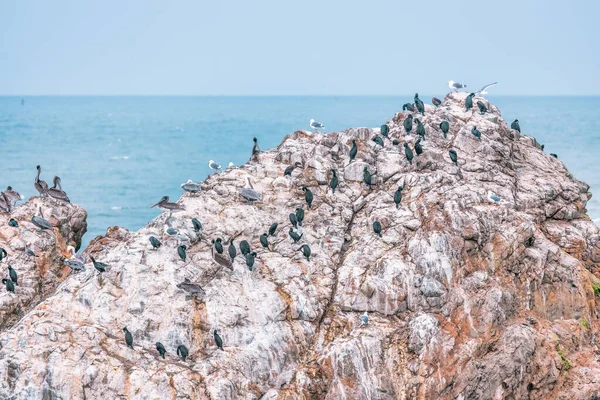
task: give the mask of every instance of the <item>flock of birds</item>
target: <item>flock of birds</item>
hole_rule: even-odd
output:
[[[411,134],[414,126],[418,138],[411,149],[407,142],[403,144],[406,159],[412,165],[414,153],[418,156],[424,152],[420,142],[425,139],[426,132],[423,124],[416,116],[425,114],[424,104],[416,92],[413,103],[404,103],[403,108],[411,113],[403,120],[403,127],[406,134]],[[40,196],[47,197],[64,204],[69,204],[70,200],[62,188],[60,177],[54,176],[52,188],[44,181],[40,179],[41,168],[38,164],[34,185]],[[238,254],[233,238],[228,239],[227,256],[225,252],[223,238],[217,237],[211,241],[211,251],[216,262],[233,270],[232,266]],[[184,206],[175,202],[171,202],[167,195],[151,206],[169,214],[165,222],[166,226],[165,233],[170,236],[179,236],[179,232],[169,224],[173,213],[185,210]],[[289,216],[290,227],[287,233],[293,244],[298,244],[303,236],[302,229],[305,213],[304,208],[296,208]],[[24,200],[20,194],[8,186],[6,190],[0,193],[0,210],[9,214],[18,201]],[[257,254],[246,239],[238,243],[238,248],[249,270],[253,271]],[[85,256],[76,253],[73,247],[69,246],[70,257],[63,262],[75,272],[84,271],[86,262]],[[246,186],[238,190],[240,197],[251,204],[261,200],[261,194],[253,187],[249,177],[246,177]],[[206,294],[201,286],[185,278],[177,287],[193,296]],[[40,206],[38,215],[31,217],[31,223],[41,231],[53,232],[54,226],[44,218]],[[276,236],[279,225],[276,221],[258,238],[262,248],[269,250],[271,246],[268,238]],[[1,280],[8,291],[14,293],[18,280],[18,273],[9,264],[8,269],[9,277]],[[494,82],[467,96],[465,103],[466,111],[473,109],[473,98],[479,93],[486,94],[488,89],[498,83]],[[383,124],[380,131],[381,136],[377,135],[372,139],[377,145],[384,146],[384,139],[391,140],[389,136],[390,129],[388,125]],[[180,186],[186,193],[195,194],[202,190],[201,184],[189,180]],[[310,211],[315,196],[308,187],[302,185],[306,206]],[[94,268],[101,274],[109,270],[110,266],[89,256]],[[334,195],[339,183],[336,169],[331,169],[331,178],[329,185]],[[350,164],[354,161],[358,153],[358,142],[354,138],[348,155]],[[310,262],[312,252],[310,246],[304,242],[297,250]],[[176,249],[179,258],[186,263],[188,246],[180,243]],[[201,222],[196,218],[192,218],[189,223],[195,232],[201,236],[203,229]],[[363,182],[369,189],[372,185],[372,176],[366,165],[363,171]],[[401,204],[403,187],[399,186],[392,196],[397,209]],[[181,344],[177,347],[177,355],[184,360],[188,357],[189,351],[185,345]],[[153,250],[159,250],[163,244],[156,236],[150,236],[149,241]],[[438,127],[446,139],[450,128],[449,121],[442,121]],[[217,347],[223,351],[223,341],[216,328],[212,332]],[[376,220],[372,224],[373,233],[382,238],[382,224]],[[301,163],[296,163],[285,168],[283,176],[291,176],[295,169],[301,167]],[[126,345],[133,349],[133,335],[124,327]],[[308,126],[315,131],[325,128],[323,124],[311,119]],[[458,154],[454,149],[450,149],[448,154],[451,162],[458,166]],[[452,90],[465,89],[466,85],[449,80],[448,85]],[[166,350],[162,342],[156,342],[156,349],[161,357],[165,358]],[[255,136],[251,159],[254,159],[261,151]],[[221,170],[221,165],[211,159],[208,164],[210,169],[217,172]],[[488,110],[483,102],[477,100],[476,104],[480,113],[485,114]],[[474,125],[470,131],[476,139],[481,140],[481,132]],[[497,203],[503,201],[496,195],[488,191],[488,200]],[[360,325],[368,324],[368,316],[366,312],[360,316]],[[5,249],[0,248],[0,262],[9,257]],[[519,120],[514,120],[510,128],[520,132]],[[19,229],[19,222],[12,218],[9,221],[9,226]],[[437,107],[441,104],[441,100],[434,97],[431,102]],[[29,256],[36,256],[32,250],[26,248],[25,253]],[[401,143],[393,138],[392,143],[396,146]],[[227,168],[237,168],[232,162]]]

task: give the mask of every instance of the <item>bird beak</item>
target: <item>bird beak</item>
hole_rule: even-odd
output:
[[[153,205],[149,208],[153,208],[159,204],[160,203],[157,203]]]

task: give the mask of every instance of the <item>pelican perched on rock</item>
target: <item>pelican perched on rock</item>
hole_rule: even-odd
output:
[[[76,253],[74,246],[67,246],[67,250],[71,257],[64,261],[64,264],[70,268],[74,271],[78,272],[79,271],[85,270],[85,256]]]
[[[39,179],[41,172],[41,166],[37,164],[36,168],[37,170],[37,174],[35,179],[34,184],[35,189],[39,192],[42,197],[46,196],[46,193],[48,189],[48,184],[44,181]]]
[[[447,82],[449,88],[455,90],[453,91],[457,91],[460,89],[466,88],[467,86],[467,85],[451,80]]]
[[[70,203],[70,201],[66,193],[62,189],[61,183],[61,179],[57,176],[55,176],[53,180],[53,187],[47,190],[46,194],[50,197],[57,200],[65,202]]]
[[[210,169],[216,172],[219,172],[221,169],[221,165],[217,163],[213,160],[209,160],[208,164]]]
[[[164,211],[169,211],[169,219],[173,212],[177,212],[185,210],[183,206],[173,202],[169,202],[169,196],[163,196],[160,201],[150,207],[151,208],[158,207],[161,211],[166,212]]]
[[[4,192],[0,192],[0,210],[5,211],[3,212],[9,213],[11,212],[11,208],[10,201]]]
[[[204,289],[198,284],[194,283],[191,282],[188,278],[184,278],[184,281],[176,285],[176,287],[189,293],[192,295],[196,295],[199,294],[204,295],[205,293]]]
[[[311,128],[316,132],[320,129],[323,129],[324,127],[324,125],[323,124],[319,122],[314,120],[315,119],[311,119],[309,123]]]
[[[44,230],[48,230],[53,231],[54,228],[52,224],[44,218],[40,206],[38,209],[40,216],[33,216],[31,220],[31,221],[34,225],[40,229],[40,232]]]
[[[201,185],[198,183],[194,183],[190,178],[186,183],[182,184],[181,183],[181,188],[186,192],[193,194],[197,193],[201,191]]]
[[[18,201],[23,200],[23,196],[17,192],[10,186],[8,186],[4,193],[7,199],[12,202],[13,206],[14,204],[15,206]]]
[[[250,181],[250,179],[247,175],[246,179],[246,183],[247,182],[245,187],[240,189],[240,195],[246,200],[250,202],[258,201],[262,200],[260,195],[253,187]]]

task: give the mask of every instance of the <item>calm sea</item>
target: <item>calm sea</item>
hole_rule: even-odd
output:
[[[278,145],[285,134],[301,129],[307,129],[310,117],[323,122],[329,132],[360,126],[376,127],[389,118],[413,97],[409,95],[396,97],[25,97],[23,106],[20,97],[0,97],[0,189],[10,185],[27,197],[36,194],[33,185],[36,164],[42,164],[42,178],[50,183],[54,175],[59,175],[70,199],[88,210],[88,232],[84,238],[84,246],[97,235],[103,234],[109,226],[119,225],[133,230],[138,229],[158,214],[158,210],[148,208],[165,194],[177,199],[181,194],[180,184],[189,179],[200,182],[209,174],[208,160],[213,159],[226,166],[229,161],[242,165],[249,157],[253,136],[258,137],[261,148],[266,149]],[[546,145],[546,151],[556,153],[575,176],[591,185],[593,194],[600,195],[600,177],[597,159],[600,148],[600,97],[490,97],[490,101],[497,105],[508,122],[518,117],[523,132],[533,136]],[[600,223],[600,199],[594,197],[588,204],[589,215]],[[432,96],[420,96],[429,100]]]

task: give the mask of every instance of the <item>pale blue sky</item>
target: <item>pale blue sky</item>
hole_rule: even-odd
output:
[[[431,0],[419,1],[286,0],[186,1],[62,1],[0,0],[0,94],[17,95],[45,94],[226,95],[323,95],[440,93],[449,79],[463,81],[474,88],[495,80],[501,81],[492,94],[503,95],[600,94],[600,42],[598,35],[600,1],[528,0],[468,1]]]

